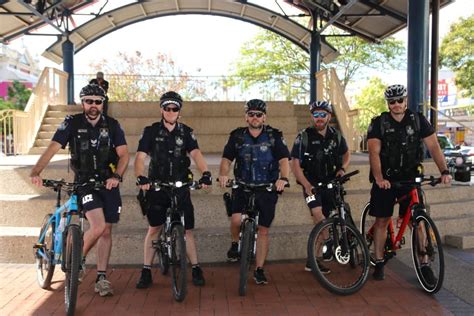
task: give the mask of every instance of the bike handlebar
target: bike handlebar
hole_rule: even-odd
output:
[[[202,184],[199,183],[199,181],[181,182],[182,181],[171,182],[167,182],[155,181],[150,183],[150,188],[153,189],[162,189],[160,188],[176,189],[188,187],[192,190],[197,190],[202,188]]]
[[[324,183],[319,183],[314,187],[317,189],[325,188],[332,189],[334,186],[343,184],[344,183],[350,180],[351,177],[355,175],[360,173],[360,171],[359,170],[355,170],[342,176],[343,177],[337,177],[334,179]]]
[[[42,182],[45,187],[51,188],[55,190],[62,189],[69,192],[73,192],[77,190],[79,188],[84,188],[89,187],[92,189],[97,189],[104,188],[105,186],[104,182],[99,181],[91,180],[87,182],[80,183],[76,182],[66,182],[65,180],[61,179],[62,180],[43,179]]]
[[[227,183],[226,182],[226,187],[235,189],[240,187],[241,188],[245,190],[263,191],[274,192],[276,191],[276,187],[274,183],[263,183],[259,184],[251,183],[246,183],[242,181],[234,179],[229,179]],[[290,187],[289,183],[288,183],[284,185],[286,186],[284,187]]]
[[[390,183],[394,187],[398,187],[398,188],[406,186],[420,186],[428,184],[434,187],[435,186],[440,183],[441,183],[441,177],[430,176],[426,177],[425,176],[421,176],[415,178],[411,180],[403,181],[394,181]]]

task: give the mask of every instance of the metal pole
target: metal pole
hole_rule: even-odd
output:
[[[431,52],[431,92],[430,97],[432,109],[431,107],[430,112],[430,122],[437,132],[438,128],[438,117],[437,113],[438,105],[438,95],[437,91],[438,83],[438,76],[439,54],[438,45],[439,47],[439,13],[440,5],[439,0],[432,0],[432,29]]]
[[[311,34],[310,53],[310,102],[316,101],[318,96],[317,95],[317,83],[316,74],[320,69],[320,63],[321,57],[320,59],[321,51],[321,37],[319,32],[317,29],[317,12],[315,9],[312,13],[312,18],[313,26]]]
[[[67,100],[68,104],[74,104],[74,45],[68,38],[62,43],[63,59],[63,70],[68,74],[67,89]]]

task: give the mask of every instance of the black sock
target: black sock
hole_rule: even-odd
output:
[[[96,282],[97,283],[101,278],[106,279],[106,271],[97,271],[97,275]]]
[[[146,269],[151,271],[152,266],[150,265],[143,265],[143,269]]]

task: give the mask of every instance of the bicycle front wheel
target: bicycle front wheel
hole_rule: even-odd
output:
[[[187,270],[186,247],[184,233],[184,229],[182,225],[178,224],[173,226],[171,234],[171,259],[172,283],[173,292],[175,300],[179,302],[183,301],[186,295],[186,276]]]
[[[376,259],[375,254],[374,231],[375,217],[369,215],[370,207],[370,203],[367,203],[362,213],[361,218],[360,227],[360,231],[366,243],[369,253],[371,265],[375,265]]]
[[[68,226],[65,238],[66,239],[65,243],[64,256],[66,270],[65,271],[66,276],[65,285],[65,306],[67,315],[74,315],[77,299],[79,279],[79,272],[82,255],[82,233],[80,227],[74,224]]]
[[[444,278],[444,257],[440,235],[433,221],[426,213],[415,216],[415,226],[412,232],[412,257],[417,277],[424,290],[429,293],[436,293],[441,289]]]
[[[53,221],[49,222],[53,214],[47,214],[44,219],[41,228],[37,245],[35,245],[35,252],[34,250],[36,264],[37,276],[37,282],[41,288],[46,289],[50,287],[55,268],[55,264],[53,264],[54,256],[54,244],[55,222]]]
[[[246,296],[247,281],[251,263],[252,257],[254,240],[255,232],[255,227],[254,223],[250,221],[246,221],[244,224],[243,229],[241,242],[240,265],[239,296]]]
[[[346,231],[344,232],[340,221],[337,217],[322,222],[315,226],[310,235],[308,243],[308,254],[313,274],[324,287],[331,292],[340,295],[350,295],[360,290],[367,280],[369,270],[370,262],[368,251],[364,240],[356,228],[351,225],[345,225]],[[328,247],[328,244],[330,249],[323,249]]]

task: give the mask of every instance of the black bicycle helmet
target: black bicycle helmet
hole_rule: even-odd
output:
[[[316,110],[323,110],[329,112],[331,115],[333,112],[332,105],[326,101],[313,101],[315,102],[311,102],[309,105],[310,112],[314,112]]]
[[[388,86],[384,93],[385,98],[387,101],[389,100],[401,98],[407,96],[407,90],[404,85],[398,84],[394,84],[396,85],[392,85]]]
[[[250,110],[260,111],[264,113],[266,113],[266,103],[263,101],[259,99],[252,99],[248,101],[247,101],[245,105],[245,112],[252,111]]]
[[[80,94],[80,98],[82,98],[86,96],[99,96],[103,98],[107,97],[106,96],[106,94],[105,90],[98,85],[96,84],[88,84],[81,89]]]
[[[160,98],[160,108],[164,108],[169,105],[172,104],[176,105],[179,109],[181,109],[183,104],[183,100],[181,96],[177,93],[173,91],[168,91],[163,94]]]

